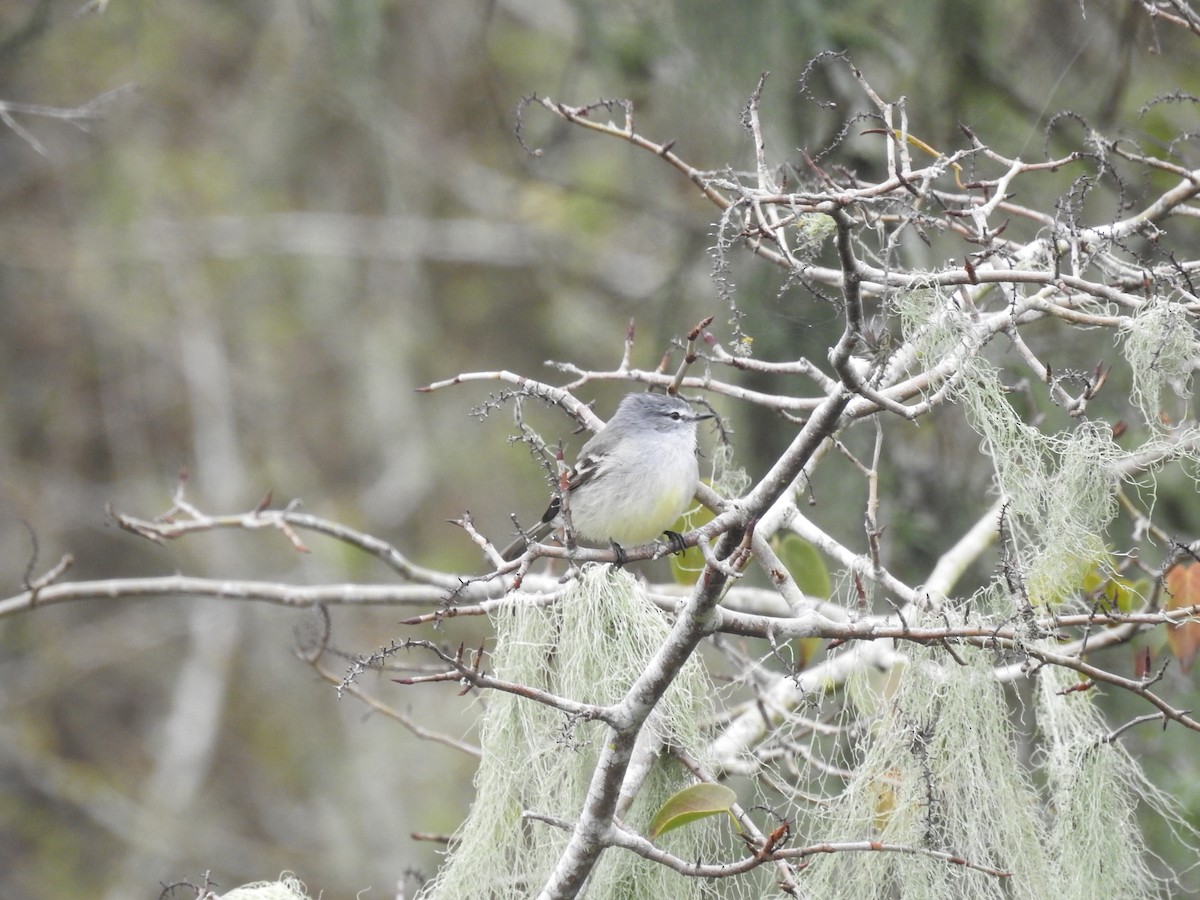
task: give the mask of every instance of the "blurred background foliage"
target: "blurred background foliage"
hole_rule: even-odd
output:
[[[601,97],[631,97],[640,130],[703,169],[754,165],[739,113],[762,70],[773,72],[762,106],[770,154],[795,165],[827,148],[848,114],[868,107],[845,71],[816,70],[808,86],[839,109],[819,109],[797,87],[810,57],[845,48],[884,98],[906,97],[912,132],[947,152],[965,146],[962,122],[1001,152],[1027,158],[1074,149],[1082,127],[1046,129],[1052,114],[1070,107],[1094,126],[1163,142],[1191,126],[1179,106],[1137,111],[1159,93],[1200,93],[1195,40],[1153,30],[1134,4],[1041,0],[892,0],[721,2],[714,0],[274,0],[113,0],[81,15],[82,0],[9,0],[0,6],[0,100],[72,108],[128,83],[85,132],[57,118],[12,114],[39,146],[10,128],[0,129],[0,570],[8,595],[20,591],[36,534],[39,570],[69,550],[77,579],[183,573],[315,583],[389,578],[381,569],[318,540],[302,559],[276,534],[219,534],[157,548],[111,527],[104,505],[147,516],[167,508],[181,465],[190,470],[189,497],[208,512],[248,511],[265,492],[393,540],[422,564],[478,571],[478,552],[446,519],[470,509],[481,529],[503,543],[512,511],[534,516],[546,487],[502,414],[479,423],[467,413],[489,393],[483,384],[422,396],[414,387],[467,370],[507,369],[560,381],[542,361],[614,368],[630,318],[638,324],[634,364],[653,368],[670,340],[710,313],[719,339],[728,339],[727,314],[711,277],[715,211],[660,161],[631,147],[569,130],[528,109],[524,137],[545,155],[530,157],[514,137],[514,107],[528,93],[580,104]],[[293,631],[313,624],[303,612],[209,601],[130,600],[43,609],[0,625],[0,897],[156,897],[159,883],[211,873],[224,888],[293,869],[326,896],[387,896],[437,867],[437,845],[410,841],[410,831],[451,832],[469,804],[472,763],[336,696],[292,655]],[[889,463],[889,563],[903,576],[922,571],[987,504],[988,469],[971,434],[951,410],[913,434]],[[738,251],[729,270],[758,357],[824,359],[837,310]],[[435,728],[470,738],[475,702],[450,688],[405,691],[385,681],[366,685]],[[834,534],[861,547],[862,486],[844,460],[815,489]],[[792,437],[780,420],[721,406],[736,418],[738,460],[755,476]],[[398,610],[333,610],[337,645],[360,654],[400,636]],[[882,159],[878,137],[853,133],[828,160],[877,176]],[[543,434],[579,445],[560,414],[530,409]],[[1194,745],[1163,761],[1195,782]],[[612,385],[587,396],[607,416],[622,389]],[[1180,527],[1196,527],[1189,503],[1164,496]],[[1087,347],[1078,364],[1090,368],[1106,351]],[[1048,203],[1070,181],[1046,182]]]

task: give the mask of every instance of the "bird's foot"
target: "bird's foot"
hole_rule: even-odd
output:
[[[673,531],[668,530],[664,532],[667,539],[668,549],[669,553],[673,555],[681,554],[685,552],[687,548],[682,535]]]

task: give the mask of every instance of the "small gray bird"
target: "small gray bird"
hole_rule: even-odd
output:
[[[699,483],[697,456],[697,423],[714,416],[697,412],[679,396],[638,392],[626,395],[608,424],[585,443],[565,486],[573,533],[592,542],[634,545],[657,539],[688,507]],[[529,532],[529,539],[540,542],[562,524],[559,495],[554,497],[538,525]],[[518,558],[528,546],[524,536],[505,549],[502,555],[507,562]]]

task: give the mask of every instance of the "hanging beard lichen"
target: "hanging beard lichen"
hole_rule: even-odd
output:
[[[567,832],[521,816],[526,810],[574,821],[579,815],[607,728],[602,722],[573,720],[561,712],[531,700],[499,691],[487,694],[480,739],[485,752],[475,779],[476,797],[468,818],[455,837],[447,864],[421,896],[427,900],[527,898],[538,892],[570,836]],[[497,677],[586,703],[606,705],[618,701],[650,660],[668,632],[668,624],[633,575],[604,566],[588,566],[558,604],[537,603],[537,597],[520,595],[492,617],[497,637],[489,668]],[[703,760],[705,753],[699,724],[709,719],[712,688],[700,663],[694,658],[683,668],[646,725],[643,737],[654,745],[672,744]],[[642,897],[689,898],[714,895],[704,879],[686,878],[628,852],[615,849],[605,853],[586,887],[590,900]],[[679,764],[662,756],[655,761],[632,806],[621,815],[624,824],[644,834],[651,817],[668,797],[694,780]],[[727,819],[694,824],[665,835],[656,843],[685,859],[714,859]]]
[[[1070,723],[1069,736],[1043,725],[1041,754],[1053,763],[1047,792],[1040,791],[1021,759],[1008,703],[992,671],[993,653],[962,646],[955,649],[965,667],[938,648],[913,644],[898,676],[889,680],[882,694],[863,672],[850,689],[858,708],[869,715],[869,731],[847,784],[820,826],[832,841],[874,840],[897,847],[938,851],[1009,874],[1003,876],[969,869],[921,852],[863,852],[816,857],[804,880],[805,895],[815,898],[858,897],[999,900],[1088,900],[1097,896],[1152,897],[1158,887],[1142,861],[1143,848],[1132,820],[1135,783],[1141,783],[1137,768],[1119,747],[1097,746],[1099,719],[1076,712],[1092,703],[1083,693],[1060,693],[1061,679],[1042,674],[1038,722]]]

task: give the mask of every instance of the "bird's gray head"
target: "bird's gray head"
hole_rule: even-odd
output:
[[[687,402],[677,395],[642,393],[631,393],[622,400],[607,428],[614,426],[638,429],[651,429],[657,432],[670,432],[695,428],[696,423],[706,419],[713,418],[712,414],[696,412]]]

